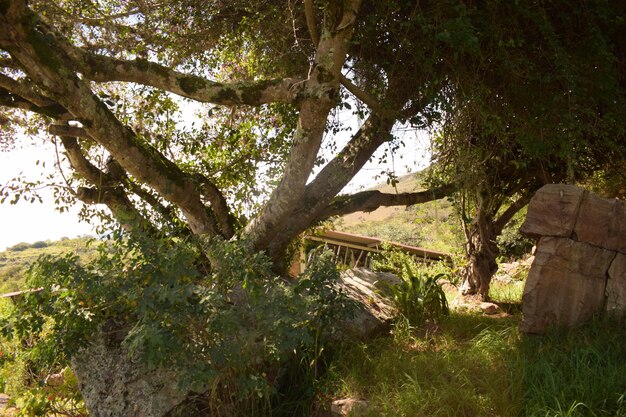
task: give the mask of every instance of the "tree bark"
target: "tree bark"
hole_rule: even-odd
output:
[[[468,261],[463,271],[463,283],[461,287],[461,291],[463,295],[479,295],[484,301],[488,300],[488,294],[492,277],[498,269],[497,261],[496,261],[499,251],[495,240],[497,236],[495,232],[492,219],[479,207],[476,218],[469,231],[470,235],[467,244],[467,255]]]
[[[493,206],[492,202],[480,200],[475,219],[467,233],[467,263],[462,274],[463,282],[461,286],[462,295],[479,295],[484,301],[488,300],[488,295],[492,278],[498,269],[497,259],[499,252],[496,240],[506,225],[516,213],[528,204],[537,187],[530,187],[495,220],[485,207]]]
[[[325,131],[328,114],[335,105],[339,92],[341,70],[344,64],[356,17],[360,4],[360,0],[349,0],[343,10],[339,24],[334,25],[329,18],[316,49],[316,56],[309,77],[306,81],[303,91],[304,98],[300,106],[298,123],[291,148],[286,162],[282,179],[259,214],[245,227],[244,234],[252,243],[253,247],[259,250],[267,249],[283,226],[293,215],[295,210],[302,201],[306,188],[306,183],[314,166]]]

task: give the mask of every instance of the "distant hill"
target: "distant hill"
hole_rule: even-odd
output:
[[[459,222],[455,215],[451,202],[445,199],[412,206],[382,207],[370,213],[358,212],[343,216],[334,220],[334,225],[337,230],[380,238],[405,244],[454,253],[460,253],[463,249],[463,238]],[[398,193],[419,191],[425,189],[422,184],[423,174],[417,173],[403,176],[398,178],[399,182],[394,187],[384,182],[369,189],[389,193]]]
[[[87,237],[69,238],[63,238],[57,241],[40,241],[32,243],[22,242],[10,247],[5,251],[0,253],[0,294],[23,289],[25,284],[25,274],[29,266],[41,256],[46,254],[51,255],[59,255],[70,252],[86,258],[91,254],[95,252],[96,245],[88,245],[88,242],[94,238],[86,236]]]

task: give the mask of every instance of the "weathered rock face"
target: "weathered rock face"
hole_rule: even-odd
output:
[[[395,275],[388,273],[375,272],[362,268],[356,268],[342,272],[340,277],[342,286],[347,295],[357,303],[358,308],[353,318],[344,322],[342,326],[346,336],[351,339],[364,340],[387,329],[390,322],[397,312],[388,299],[380,294],[386,285],[398,284],[400,280]]]
[[[604,199],[575,186],[554,184],[544,186],[536,194],[530,204],[526,221],[520,230],[527,236],[539,238],[535,259],[530,269],[523,296],[523,319],[520,330],[531,333],[543,333],[548,327],[574,327],[590,319],[594,314],[605,312],[620,317],[626,315],[626,231],[626,205],[623,201]]]
[[[162,417],[179,404],[186,398],[186,394],[178,390],[176,375],[171,371],[157,368],[149,370],[140,362],[139,358],[134,358],[124,349],[117,347],[110,347],[103,343],[96,343],[85,349],[71,360],[72,368],[78,379],[81,392],[92,417]]]
[[[341,417],[345,416],[349,416],[356,417],[368,415],[371,407],[368,401],[350,398],[333,401],[331,408],[331,412],[333,416]]]
[[[159,417],[179,415],[188,415],[183,409],[190,392],[181,391],[178,386],[178,376],[174,370],[161,368],[151,368],[144,364],[138,356],[131,354],[119,344],[125,332],[111,332],[113,337],[104,337],[105,332],[93,343],[72,358],[71,367],[78,379],[81,392],[92,417]],[[340,337],[350,340],[357,339],[364,340],[386,330],[395,313],[390,301],[378,292],[387,284],[397,284],[400,280],[392,274],[384,273],[377,273],[364,269],[355,269],[342,272],[340,284],[350,298],[356,302],[357,310],[354,317],[343,322]]]

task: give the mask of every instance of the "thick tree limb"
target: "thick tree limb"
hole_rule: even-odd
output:
[[[174,225],[178,224],[172,209],[165,206],[154,196],[131,181],[123,170],[112,157],[107,162],[108,172],[104,172],[88,161],[81,149],[75,137],[68,136],[70,132],[77,131],[83,135],[84,130],[68,126],[52,125],[49,129],[50,133],[60,136],[71,165],[80,175],[97,187],[100,193],[106,194],[106,199],[101,202],[108,205],[108,201],[115,204],[118,210],[125,205],[124,201],[128,200],[129,210],[134,207],[128,198],[119,198],[123,192],[121,187],[125,187],[151,206],[167,221]],[[122,215],[123,221],[128,221],[128,215]],[[147,221],[144,217],[132,216],[135,218]],[[60,129],[66,126],[70,129]],[[95,195],[91,191],[89,195]],[[128,224],[125,229],[129,228]]]
[[[281,227],[281,233],[276,235],[268,246],[267,251],[273,258],[280,257],[283,250],[290,241],[312,224],[321,219],[324,212],[333,201],[335,197],[361,169],[380,145],[391,139],[391,132],[395,122],[394,118],[372,113],[358,131],[333,160],[328,163],[318,174],[312,182],[307,185],[302,198],[287,221]],[[389,111],[393,113],[402,108],[406,101],[406,90],[401,84],[390,78],[390,89],[387,100]]]
[[[87,132],[84,128],[74,126],[64,125],[49,125],[48,128],[48,134],[55,135],[63,137],[65,136],[79,138],[86,138],[91,139]]]
[[[0,46],[9,51],[13,57],[35,82],[46,91],[46,95],[68,110],[74,117],[82,122],[89,136],[106,148],[117,160],[123,168],[139,180],[148,184],[165,198],[180,207],[194,233],[217,235],[218,232],[208,214],[193,181],[174,164],[155,149],[138,139],[132,131],[121,123],[101,101],[92,92],[87,82],[77,77],[73,68],[66,67],[67,57],[60,49],[59,44],[67,41],[58,41],[58,34],[46,34],[41,31],[47,29],[42,25],[37,26],[37,16],[28,9],[23,1],[9,2],[8,8],[0,11]]]
[[[321,218],[322,214],[332,202],[335,197],[363,166],[378,147],[388,139],[393,125],[393,120],[381,120],[375,115],[371,115],[365,123],[334,159],[327,164],[311,183],[306,186],[305,192],[297,207],[288,220],[281,228],[281,233],[276,235],[267,249],[269,254],[274,257],[279,257],[284,247],[293,239],[313,223]]]
[[[0,86],[8,91],[21,97],[40,107],[47,107],[55,104],[53,101],[45,97],[36,91],[32,83],[20,82],[0,73]]]
[[[235,234],[235,219],[232,215],[228,206],[228,204],[222,192],[206,177],[200,174],[196,174],[195,177],[198,181],[203,195],[210,203],[218,226],[224,238],[229,239]]]
[[[319,219],[325,219],[332,216],[341,216],[359,211],[370,212],[384,206],[407,206],[424,203],[446,197],[450,195],[457,190],[457,184],[448,184],[443,186],[424,191],[409,193],[383,193],[379,191],[364,191],[351,195],[338,197],[320,214]]]
[[[354,18],[360,6],[360,0],[352,0],[344,3],[341,28],[333,27],[325,27],[316,50],[316,56],[309,79],[304,83],[303,99],[300,105],[299,119],[292,146],[285,167],[282,179],[262,210],[247,226],[244,232],[257,249],[265,249],[276,235],[276,230],[280,229],[293,213],[294,209],[300,204],[305,191],[305,186],[316,159],[324,133],[329,112],[334,107],[339,89],[339,80],[352,34]]]
[[[76,138],[64,135],[60,135],[61,141],[65,149],[71,166],[77,172],[88,181],[99,188],[106,187],[114,187],[119,184],[109,176],[94,165],[86,158]]]
[[[77,191],[77,197],[84,202],[88,204],[105,204],[111,211],[122,227],[127,231],[131,231],[135,230],[139,227],[143,232],[156,233],[154,226],[143,216],[139,212],[130,200],[120,185],[116,185],[114,180],[110,176],[99,169],[88,160],[83,153],[76,138],[62,136],[61,140],[66,152],[72,168],[89,182],[93,184],[95,188],[80,187]]]
[[[297,85],[303,80],[290,78],[282,79],[227,83],[221,83],[209,80],[198,76],[181,73],[164,66],[143,59],[127,60],[121,60],[99,55],[91,54],[77,48],[73,48],[69,52],[74,60],[79,64],[79,68],[85,78],[97,82],[110,82],[114,81],[129,82],[150,86],[174,93],[197,101],[223,105],[258,105],[275,102],[290,103],[294,101],[297,96]]]
[[[153,235],[157,235],[157,229],[144,217],[139,212],[134,206],[120,187],[104,190],[97,188],[79,187],[76,193],[78,199],[87,204],[105,204],[109,209],[122,228],[128,232],[135,232],[139,229],[142,233],[146,233]]]
[[[506,209],[494,222],[494,230],[496,235],[500,235],[504,228],[513,217],[517,213],[524,207],[528,205],[537,188],[531,189],[527,191],[519,198]]]
[[[314,11],[313,0],[304,0],[305,14],[306,21],[307,27],[313,43],[316,47],[319,43],[319,36],[317,30]]]
[[[61,106],[57,104],[53,104],[49,106],[43,107],[37,105],[28,100],[1,87],[0,88],[0,106],[23,110],[35,113],[45,116],[57,119],[66,119],[70,117],[69,113]]]
[[[372,111],[382,116],[391,116],[392,112],[386,109],[373,97],[365,91],[361,89],[353,83],[343,75],[341,75],[340,80],[343,86],[358,99],[368,106]]]

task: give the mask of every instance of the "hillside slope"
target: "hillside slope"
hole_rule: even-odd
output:
[[[454,213],[452,203],[445,199],[413,206],[382,207],[372,212],[357,212],[334,219],[333,223],[336,230],[380,238],[405,244],[454,253],[461,253],[463,246],[463,240],[460,224]],[[369,189],[389,193],[398,193],[419,191],[424,189],[422,182],[423,174],[416,173],[400,177],[395,187],[385,183],[380,184]]]
[[[25,274],[31,264],[35,262],[40,256],[47,255],[57,256],[66,253],[73,253],[84,258],[89,256],[95,252],[95,245],[89,246],[88,243],[93,238],[89,237],[79,237],[71,239],[66,238],[56,241],[39,241],[31,244],[23,242],[15,245],[0,253],[0,294],[23,289],[25,278]]]

